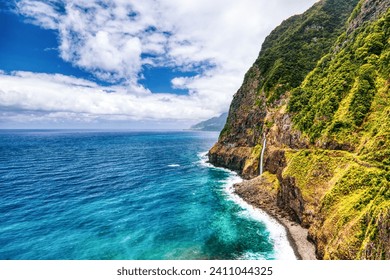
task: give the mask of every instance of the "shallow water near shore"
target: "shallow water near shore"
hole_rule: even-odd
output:
[[[217,139],[218,134],[210,132],[155,132],[91,131],[43,131],[39,130],[7,131],[0,131],[0,243],[0,259],[192,259],[294,259],[294,253],[288,243],[284,229],[262,212],[249,206],[233,193],[231,185],[241,179],[232,172],[211,166],[206,161],[205,153]]]

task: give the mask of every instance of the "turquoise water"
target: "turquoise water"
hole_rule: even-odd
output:
[[[125,132],[81,131],[8,131],[2,130],[0,137],[0,259],[199,259],[260,259],[295,258],[286,240],[284,230],[265,215],[249,207],[231,192],[232,183],[240,180],[233,172],[213,167],[206,163],[205,153],[217,139],[217,133],[201,132]]]

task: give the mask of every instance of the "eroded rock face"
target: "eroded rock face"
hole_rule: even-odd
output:
[[[282,179],[282,174],[283,170],[286,165],[285,153],[284,150],[277,149],[277,150],[268,151],[267,154],[265,161],[264,168],[266,170],[273,174],[276,174],[280,182]]]
[[[365,0],[362,4],[360,10],[361,11],[356,11],[357,13],[356,17],[350,22],[347,30],[347,34],[348,34],[354,31],[361,26],[366,22],[375,20],[385,13],[388,8],[390,8],[390,1],[386,0]]]
[[[261,139],[262,126],[266,112],[258,107],[264,102],[262,97],[257,94],[258,86],[259,88],[260,72],[255,64],[248,72],[241,87],[234,96],[230,109],[228,118],[224,130],[222,131],[218,141],[209,152],[209,161],[216,166],[228,168],[237,172],[244,178],[252,178],[258,175],[258,169],[256,165],[245,167],[247,161],[251,156],[253,147],[257,145]]]
[[[229,113],[225,127],[221,134],[218,142],[227,146],[238,147],[252,147],[256,145],[261,135],[261,128],[265,115],[265,111],[261,109],[260,105],[264,102],[263,97],[258,95],[258,91],[260,80],[260,73],[257,66],[253,65],[246,74],[243,84],[234,96],[230,108]]]
[[[282,180],[281,184],[281,188],[278,194],[277,201],[277,205],[282,208],[289,212],[294,220],[302,224],[303,218],[303,214],[305,207],[305,203],[304,203],[300,189],[296,186],[294,178],[288,176]],[[308,225],[303,225],[306,226]]]
[[[265,130],[268,143],[270,147],[298,149],[308,148],[310,146],[308,140],[302,136],[301,132],[293,128],[293,123],[291,119],[291,115],[286,112],[286,105],[285,105],[288,101],[288,93],[283,98],[284,104],[279,107],[275,108],[269,108],[266,116],[265,121],[270,127]]]
[[[252,149],[249,147],[231,147],[227,145],[222,145],[218,143],[213,146],[213,148],[208,152],[209,161],[214,165],[218,167],[222,167],[227,168],[233,171],[235,171],[241,174],[245,164],[246,159],[250,157],[251,151]]]
[[[277,206],[287,212],[292,220],[301,224],[306,227],[308,227],[308,225],[304,220],[305,202],[302,196],[301,191],[296,184],[294,177],[288,176],[283,177],[283,171],[287,164],[285,156],[285,151],[280,149],[276,149],[269,152],[265,164],[265,169],[272,174],[274,174],[277,176],[280,186],[278,191],[276,200]]]

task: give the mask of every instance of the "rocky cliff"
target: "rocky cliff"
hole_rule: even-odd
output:
[[[210,163],[237,171],[246,179],[251,179],[259,175],[259,160],[263,139],[267,139],[264,161],[265,174],[273,174],[277,179],[274,187],[276,204],[290,214],[290,218],[309,228],[309,237],[316,245],[318,257],[328,259],[390,259],[390,98],[389,94],[390,74],[390,11],[390,0],[324,0],[317,3],[305,13],[286,20],[267,37],[256,61],[246,74],[243,84],[234,96],[226,124],[216,144],[209,152]],[[259,189],[265,190],[260,182]]]

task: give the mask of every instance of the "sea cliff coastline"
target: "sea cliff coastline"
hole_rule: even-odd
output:
[[[390,174],[390,156],[389,71],[390,0],[320,0],[304,13],[289,18],[271,32],[262,45],[258,58],[246,73],[242,85],[233,96],[226,124],[219,137],[218,142],[209,150],[209,160],[213,165],[233,170],[244,179],[251,180],[235,187],[238,194],[251,204],[259,207],[275,217],[288,228],[293,240],[292,220],[308,229],[308,233],[298,234],[296,240],[311,240],[315,245],[315,255],[318,259],[333,260],[390,260],[390,202],[389,198]]]
[[[267,203],[269,207],[263,207],[257,203],[253,203],[252,198],[252,192],[247,192],[244,190],[249,190],[256,179],[250,180],[245,180],[234,171],[226,168],[216,166],[208,161],[208,152],[198,154],[201,159],[200,163],[205,166],[222,170],[229,172],[232,176],[225,185],[225,191],[229,199],[234,201],[238,205],[247,211],[250,216],[256,220],[264,223],[270,233],[270,237],[274,242],[274,248],[277,253],[276,255],[276,259],[288,260],[293,259],[316,259],[313,246],[307,249],[310,245],[305,245],[309,241],[303,242],[302,239],[306,239],[308,230],[287,219],[283,219],[283,216],[270,210],[271,208],[271,203]],[[305,253],[305,251],[309,252],[311,253]]]
[[[265,190],[260,187],[260,184],[267,184],[265,177],[260,176],[250,180],[243,180],[242,182],[234,184],[234,192],[249,204],[265,212],[281,224],[286,229],[287,237],[294,252],[297,258],[303,260],[316,260],[315,247],[308,239],[308,230],[293,220],[290,214],[276,205],[276,198],[270,192]]]

